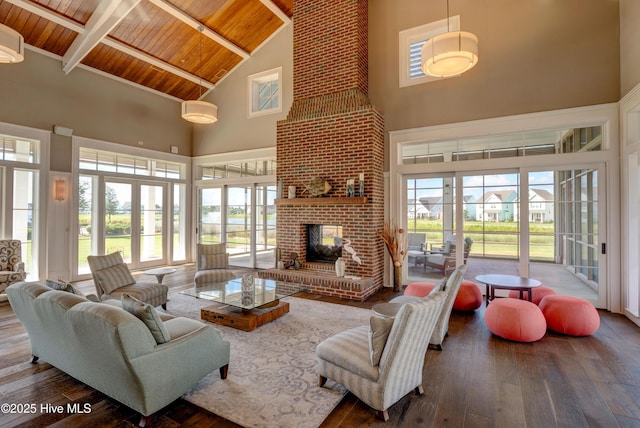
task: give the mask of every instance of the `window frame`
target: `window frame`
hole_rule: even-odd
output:
[[[282,112],[282,67],[278,67],[276,68],[253,74],[248,76],[247,81],[247,100],[248,118],[258,117]],[[277,80],[278,86],[276,93],[277,99],[277,106],[261,110],[256,106],[259,95],[257,92],[260,83],[272,82]]]
[[[460,31],[460,16],[456,15],[444,19],[408,29],[399,32],[399,88],[441,80],[446,78],[435,77],[424,75],[417,77],[411,77],[411,45],[421,41],[426,41],[440,34],[446,33],[448,31]]]

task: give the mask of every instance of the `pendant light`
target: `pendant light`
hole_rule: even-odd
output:
[[[22,35],[6,25],[0,24],[0,63],[17,63],[24,60],[24,39]]]
[[[217,122],[217,106],[209,102],[197,100],[182,101],[182,118],[193,123],[206,124]],[[200,80],[199,89],[200,87],[200,99],[202,96],[202,72],[201,74],[202,66],[202,33],[204,29],[203,25],[198,27],[200,34],[200,61],[198,73]]]
[[[472,33],[460,31],[450,31],[449,24],[449,0],[447,0],[447,32],[436,36],[426,41],[422,48],[422,71],[427,75],[434,77],[449,77],[459,75],[470,69],[476,65],[478,61],[478,38]]]

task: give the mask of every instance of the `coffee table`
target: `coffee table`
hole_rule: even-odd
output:
[[[254,277],[252,286],[243,288],[243,278],[237,278],[227,281],[198,286],[180,292],[183,294],[198,298],[210,300],[219,304],[201,309],[201,319],[218,324],[239,329],[245,331],[252,331],[258,327],[274,320],[289,312],[289,303],[280,301],[281,298],[309,290],[308,286],[299,284]]]
[[[532,289],[541,286],[541,282],[535,279],[511,275],[491,274],[484,275],[480,275],[475,278],[478,281],[486,284],[486,305],[488,306],[489,302],[495,299],[495,289],[518,290],[520,299],[522,300],[524,296],[524,291],[528,291],[528,300],[532,302]]]

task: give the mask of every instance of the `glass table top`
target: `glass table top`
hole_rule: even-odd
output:
[[[247,310],[270,306],[278,303],[279,299],[284,297],[293,295],[297,293],[310,290],[308,286],[294,283],[273,280],[254,277],[252,282],[245,282],[243,287],[243,278],[237,278],[224,282],[208,284],[181,291],[182,294],[188,295],[193,297],[205,299]]]

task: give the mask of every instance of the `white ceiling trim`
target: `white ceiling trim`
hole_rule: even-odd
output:
[[[22,0],[3,0],[23,9],[55,23],[80,34],[84,33],[85,27],[63,16],[57,14],[37,4]]]
[[[62,60],[63,70],[66,74],[73,70],[88,53],[109,34],[109,32],[142,0],[112,0],[108,2],[100,2],[94,12],[89,19],[85,27],[85,32],[78,36],[64,55]]]
[[[194,83],[199,84],[209,90],[214,88],[216,86],[207,80],[202,80],[202,84],[200,81],[200,77],[189,73],[179,68],[165,62],[159,60],[153,57],[128,46],[110,37],[107,37],[101,41],[102,43],[110,47],[129,55],[148,63],[156,67],[169,72]]]
[[[266,7],[281,20],[282,20],[285,25],[290,23],[292,21],[291,20],[279,7],[274,4],[272,0],[260,0],[261,3]]]
[[[153,4],[196,30],[201,26],[205,27],[202,34],[236,54],[244,59],[249,59],[250,54],[227,39],[214,32],[209,28],[190,16],[163,0],[148,0]]]

